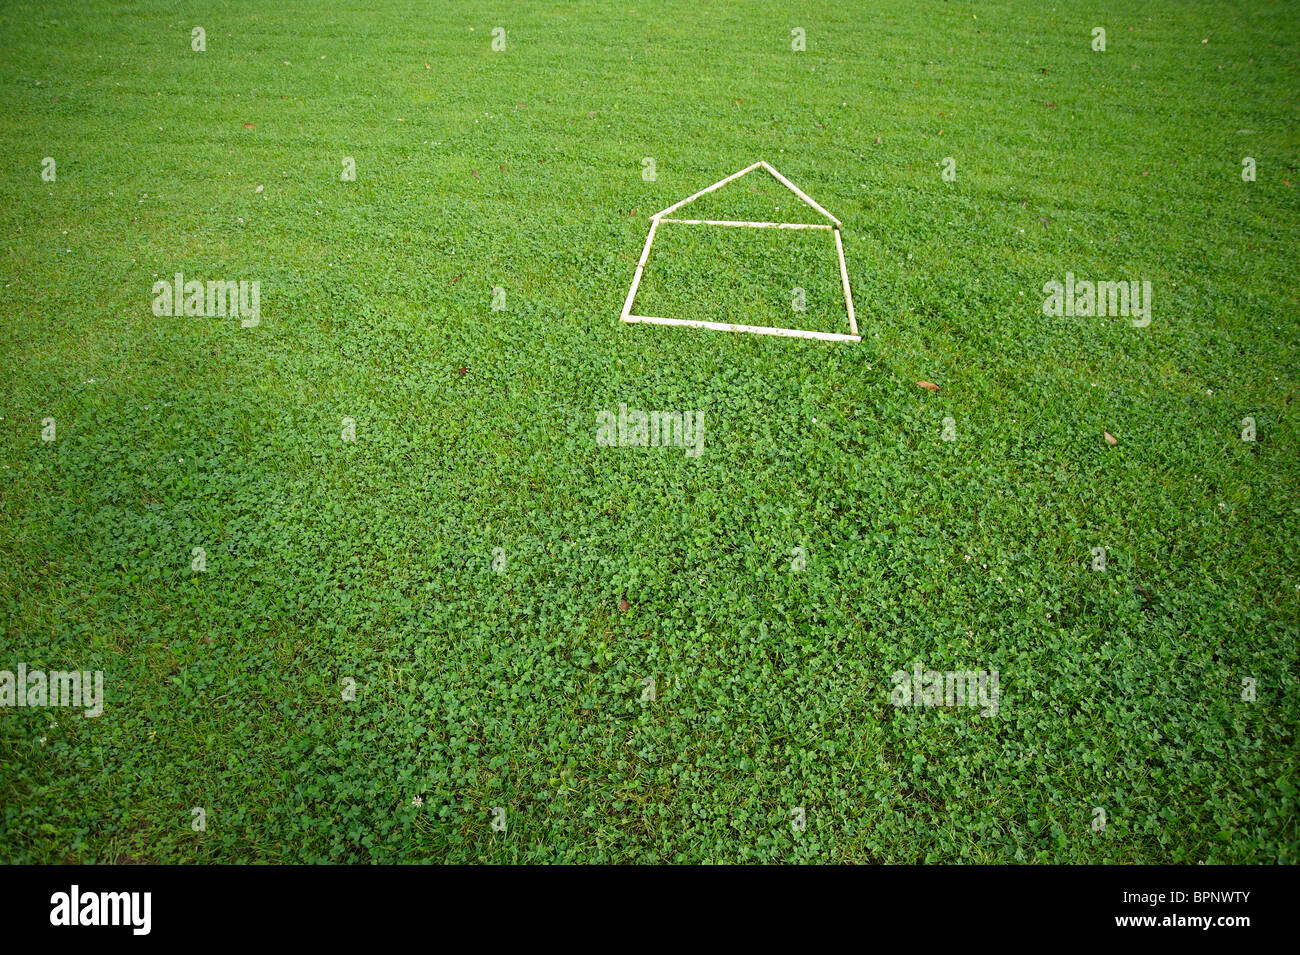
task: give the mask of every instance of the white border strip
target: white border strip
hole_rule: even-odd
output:
[[[629,315],[622,317],[623,322],[682,326],[720,331],[748,333],[829,341],[860,342],[860,337],[856,334],[850,335],[803,330],[713,322],[709,321],[676,319],[660,317]]]

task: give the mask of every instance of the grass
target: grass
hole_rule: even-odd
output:
[[[190,22],[153,0],[122,7],[95,1],[0,10],[0,668],[104,670],[106,702],[97,720],[67,709],[0,709],[0,858],[7,862],[350,861],[1297,862],[1300,552],[1297,293],[1297,18],[1285,3],[883,3],[867,11],[840,4],[544,3],[303,7],[278,1],[210,4]],[[652,213],[764,157],[841,220],[863,343],[829,344],[617,322]],[[747,323],[836,322],[834,256],[825,235],[718,230],[671,246],[666,226],[642,291],[681,312],[707,307]],[[153,315],[151,286],[175,275],[261,282],[261,322]],[[1153,282],[1153,322],[1044,316],[1043,284],[1076,277]],[[891,673],[924,667],[999,671],[1001,711],[891,706]],[[620,408],[704,412],[705,452],[599,446],[596,415]],[[809,315],[789,312],[792,285],[809,289]]]

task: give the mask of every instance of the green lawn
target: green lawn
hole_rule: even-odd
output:
[[[179,17],[172,3],[6,3],[0,21],[0,669],[104,671],[104,710],[0,708],[0,861],[1290,862],[1300,857],[1300,500],[1300,330],[1295,259],[1300,223],[1300,16],[1288,2],[817,2],[210,3]],[[839,217],[863,342],[842,344],[618,322],[653,213],[762,158]],[[831,234],[664,225],[637,300],[640,314],[847,331]],[[1151,282],[1152,320],[1044,315],[1045,283],[1076,279]],[[999,672],[999,710],[893,705],[893,673],[923,669]],[[260,319],[153,314],[154,282],[259,281]],[[597,418],[621,408],[702,415],[702,452],[600,443]],[[785,203],[759,171],[700,202],[715,215]]]

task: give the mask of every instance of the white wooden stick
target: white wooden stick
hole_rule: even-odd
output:
[[[629,323],[645,323],[682,326],[720,331],[737,332],[829,341],[860,342],[860,337],[855,334],[850,335],[803,330],[713,322],[707,321],[678,319],[648,316],[628,315],[623,320]]]
[[[718,189],[730,182],[744,175],[763,164],[761,160],[707,187],[663,210],[650,218],[658,219],[708,193]]]
[[[633,302],[636,294],[657,228],[658,219],[651,219],[651,225],[643,251],[634,274],[634,278],[621,315],[621,321],[628,322]]]
[[[811,207],[832,221],[838,227],[842,226],[841,222],[769,164],[764,161],[760,160],[760,164],[770,173]]]
[[[855,312],[842,243],[840,229],[835,227],[834,235],[847,309],[851,332],[855,336],[859,335],[855,317]]]
[[[787,223],[722,220],[711,220],[664,218],[659,218],[658,221],[670,223],[700,225],[710,225],[763,228],[833,230],[833,226],[828,224],[812,223]]]

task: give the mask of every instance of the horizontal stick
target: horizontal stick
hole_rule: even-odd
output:
[[[657,220],[661,222],[681,224],[730,226],[761,228],[797,229],[809,229],[830,230],[834,228],[832,225],[816,223],[787,223],[722,220],[712,220],[661,218]]]
[[[632,315],[628,314],[623,320],[629,323],[644,323],[681,326],[719,331],[738,332],[829,341],[857,342],[861,341],[860,336],[802,330],[703,321]]]

